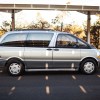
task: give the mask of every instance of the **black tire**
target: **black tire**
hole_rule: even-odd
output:
[[[13,60],[8,61],[6,65],[7,70],[8,74],[12,75],[13,76],[17,76],[21,75],[24,71],[25,69],[23,63],[19,60],[15,60],[11,59]]]
[[[84,60],[81,62],[80,69],[82,73],[89,75],[95,73],[97,70],[97,66],[96,62],[92,59],[87,59],[85,60]]]

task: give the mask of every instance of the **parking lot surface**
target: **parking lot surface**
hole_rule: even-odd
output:
[[[0,71],[0,100],[100,100],[100,72],[99,70],[96,74],[90,75],[84,75],[77,72],[30,72],[23,74],[25,75],[15,77],[9,76],[6,74],[1,70]]]

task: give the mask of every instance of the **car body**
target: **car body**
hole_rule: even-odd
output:
[[[27,30],[23,31],[14,31],[8,32],[0,38],[0,67],[5,69],[6,67],[7,72],[11,74],[10,75],[19,75],[23,72],[26,71],[58,71],[62,70],[63,71],[80,71],[80,70],[86,74],[91,74],[95,72],[99,67],[100,57],[100,52],[94,47],[85,42],[84,41],[69,33],[63,32],[54,31],[30,30]]]

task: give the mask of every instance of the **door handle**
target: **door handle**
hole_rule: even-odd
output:
[[[49,51],[53,49],[49,48],[46,50],[50,50]]]
[[[59,51],[59,49],[54,49],[54,51]]]

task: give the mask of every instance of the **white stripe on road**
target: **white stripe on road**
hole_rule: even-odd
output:
[[[75,81],[76,79],[76,78],[73,74],[72,77]]]
[[[16,87],[15,86],[11,88],[11,91],[14,91]]]
[[[12,95],[15,89],[16,89],[15,85],[14,87],[12,87],[8,95]]]
[[[46,94],[50,94],[50,87],[48,86],[46,86]]]
[[[45,80],[48,80],[48,76],[45,76]]]
[[[8,95],[12,95],[13,92],[11,90]]]
[[[85,88],[81,85],[79,87],[82,92],[86,94],[87,92]]]
[[[19,76],[18,79],[18,81],[22,79],[22,76]]]
[[[100,78],[100,75],[98,75],[96,76]]]

